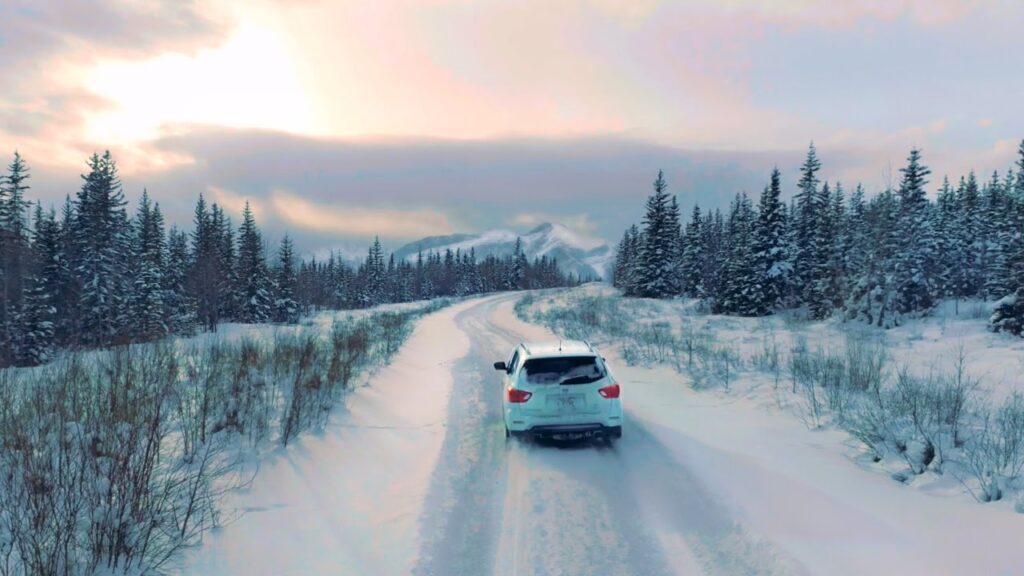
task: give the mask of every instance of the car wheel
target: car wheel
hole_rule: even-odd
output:
[[[507,427],[508,426],[504,426],[505,432],[505,438],[508,438],[512,435]]]

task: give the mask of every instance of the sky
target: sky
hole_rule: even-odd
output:
[[[77,191],[88,154],[110,148],[119,164],[126,194],[133,204],[145,187],[173,222],[186,226],[199,193],[237,214],[248,200],[272,242],[289,232],[304,251],[361,246],[378,233],[390,247],[425,236],[505,227],[524,231],[545,221],[560,222],[581,233],[614,242],[629,224],[640,219],[651,182],[661,168],[683,207],[725,207],[736,192],[759,193],[777,164],[790,194],[807,145],[813,140],[824,164],[823,178],[876,191],[894,182],[911,146],[920,147],[937,185],[942,176],[1007,170],[1024,133],[1024,34],[1024,3],[1012,0],[394,0],[373,1],[279,0],[5,0],[0,3],[0,152],[5,163],[17,149],[33,168],[32,197],[52,204]]]

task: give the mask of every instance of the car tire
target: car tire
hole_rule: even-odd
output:
[[[510,432],[506,424],[506,426],[504,426],[505,433],[505,437],[506,439],[510,438],[511,434]]]
[[[612,438],[619,439],[622,437],[622,426],[616,426],[609,429],[609,434]]]

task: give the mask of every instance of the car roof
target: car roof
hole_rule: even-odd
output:
[[[527,358],[544,358],[566,356],[596,356],[597,353],[590,344],[584,341],[576,340],[560,340],[562,341],[538,342],[522,343],[521,346],[526,353]]]

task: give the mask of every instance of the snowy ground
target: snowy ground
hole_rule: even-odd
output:
[[[615,446],[527,444],[505,441],[501,423],[499,381],[490,363],[505,358],[516,342],[554,337],[546,328],[518,321],[512,310],[519,294],[476,298],[425,317],[394,362],[349,396],[324,433],[306,436],[265,463],[250,491],[235,495],[231,504],[246,513],[183,555],[179,569],[182,574],[415,574],[444,576],[460,574],[1024,574],[1024,518],[1007,506],[980,506],[947,486],[912,491],[853,459],[847,435],[835,431],[813,431],[738,383],[733,394],[692,391],[687,377],[667,367],[626,367],[614,345],[603,350],[622,386],[627,419],[623,438]],[[968,344],[984,367],[975,367],[1002,390],[1016,386],[1019,369],[1000,362],[999,346],[1021,357],[1019,343],[975,330],[977,322],[946,319],[891,333],[910,359],[924,353],[943,356],[951,333]],[[735,332],[735,339],[756,350],[765,335],[735,319],[705,318]],[[816,342],[827,343],[833,328],[821,324]],[[786,335],[786,320],[774,319],[780,339]],[[670,311],[636,311],[667,318]]]

